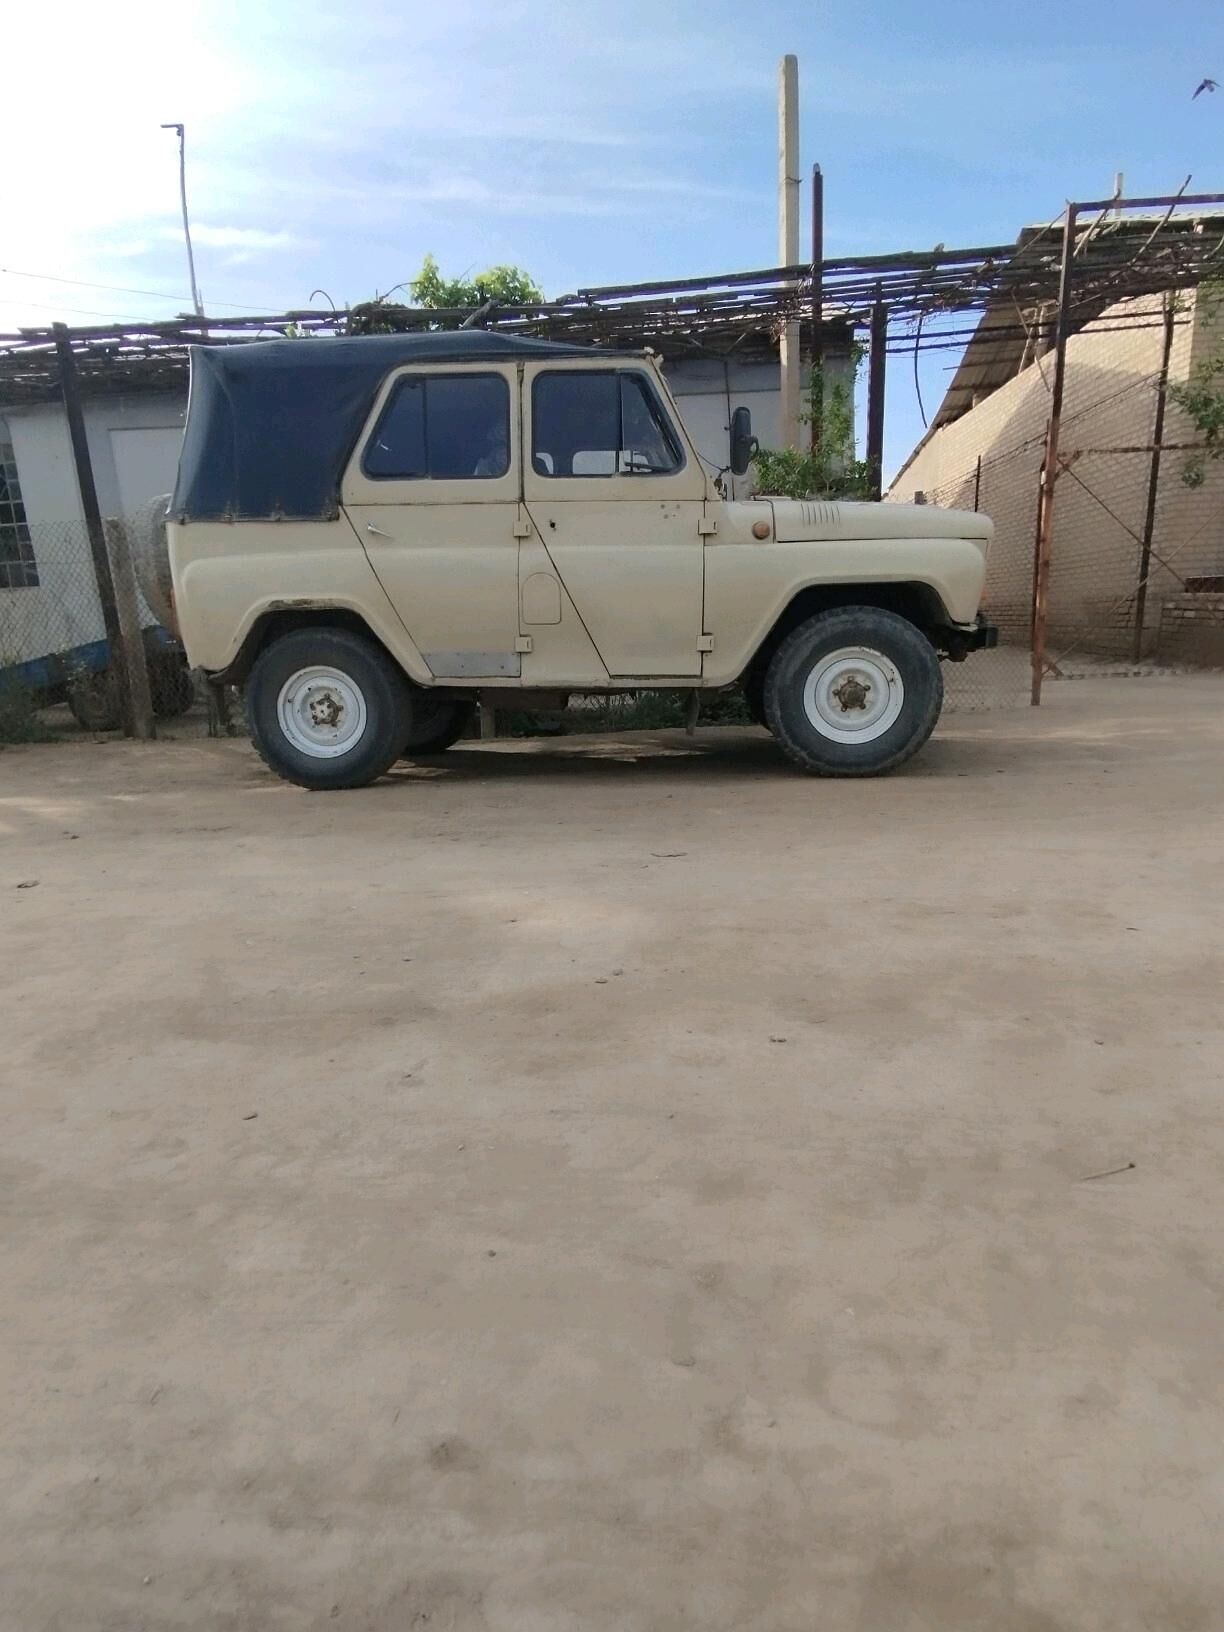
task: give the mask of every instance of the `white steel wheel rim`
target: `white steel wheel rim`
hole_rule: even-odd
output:
[[[803,690],[803,706],[809,722],[822,737],[840,743],[865,743],[879,738],[891,728],[901,713],[905,699],[904,682],[895,664],[882,653],[866,647],[846,647],[823,655],[810,670]]]
[[[277,719],[283,734],[294,748],[311,758],[328,759],[339,757],[351,751],[361,739],[367,723],[367,706],[363,692],[351,677],[324,665],[302,668],[288,678],[280,690],[277,702]]]

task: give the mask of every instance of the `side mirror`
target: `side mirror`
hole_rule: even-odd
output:
[[[730,453],[729,468],[735,476],[745,475],[758,448],[757,440],[752,433],[750,410],[745,405],[735,409],[732,415],[730,430]]]

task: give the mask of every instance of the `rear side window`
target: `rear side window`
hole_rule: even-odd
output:
[[[539,374],[534,382],[532,403],[533,469],[540,475],[561,477],[671,474],[683,467],[683,454],[672,423],[648,380],[641,373],[605,371],[558,371]]]
[[[497,478],[509,470],[510,400],[506,379],[494,374],[407,376],[394,387],[363,454],[363,470],[371,477],[383,479],[426,479],[443,480]]]

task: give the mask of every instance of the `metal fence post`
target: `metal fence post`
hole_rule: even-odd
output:
[[[878,501],[882,495],[883,450],[885,419],[886,351],[888,314],[883,298],[882,286],[877,282],[871,315],[866,450],[871,497]]]
[[[1166,296],[1164,306],[1164,333],[1152,436],[1152,450],[1137,582],[1132,654],[1133,662],[1141,661],[1148,584],[1158,500],[1169,369],[1174,333],[1175,312],[1173,298]]]
[[[111,643],[117,671],[121,662],[130,709],[130,735],[143,740],[152,739],[156,733],[155,720],[147,661],[141,629],[139,598],[136,577],[126,530],[122,520],[108,517],[104,523],[105,539],[108,551],[120,631],[118,643]]]
[[[1046,646],[1049,583],[1053,530],[1055,487],[1058,474],[1059,437],[1065,382],[1068,319],[1071,297],[1077,206],[1069,203],[1066,209],[1060,275],[1050,415],[1047,424],[1040,490],[1033,596],[1031,704],[1040,705]]]
[[[823,362],[823,273],[824,217],[823,177],[820,165],[815,163],[812,168],[812,222],[812,269],[811,274],[812,336],[809,365],[810,444],[813,454],[819,450],[823,427],[824,389]]]

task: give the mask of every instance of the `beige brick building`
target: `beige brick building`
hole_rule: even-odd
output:
[[[1164,295],[1150,295],[1107,306],[1069,340],[1060,451],[1066,464],[1056,492],[1049,614],[1049,654],[1071,653],[1224,663],[1224,597],[1211,591],[1224,588],[1224,462],[1205,462],[1201,486],[1184,480],[1193,430],[1171,400],[1167,403],[1151,527],[1147,526],[1153,470],[1152,444],[1166,336]],[[1007,641],[1022,646],[1029,641],[1038,486],[1049,407],[1052,357],[1024,338],[1017,314],[992,311],[983,319],[926,437],[894,480],[887,498],[908,503],[918,491],[930,502],[977,509],[992,515],[998,529],[986,587],[989,609]],[[1217,353],[1224,334],[1224,307],[1188,292],[1177,295],[1168,365],[1169,382],[1185,381],[1196,361]],[[1139,594],[1144,535],[1150,535],[1150,563],[1145,596]],[[993,339],[992,329],[1010,332],[1014,339]]]

